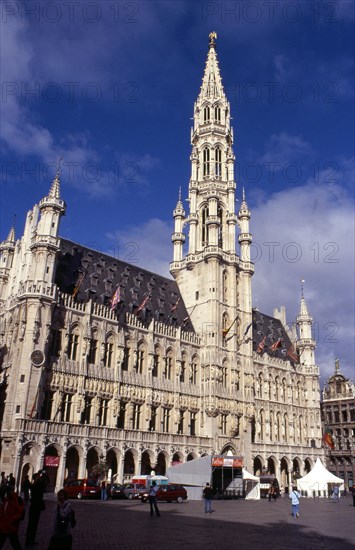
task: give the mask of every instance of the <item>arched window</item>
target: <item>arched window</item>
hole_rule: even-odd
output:
[[[107,339],[107,341],[105,345],[105,354],[104,361],[105,367],[110,368],[112,367],[113,363],[113,356],[114,342],[114,338],[111,334]]]
[[[170,348],[167,352],[165,359],[165,367],[164,371],[165,377],[169,380],[171,379],[173,367],[173,354],[171,349]]]
[[[228,274],[226,270],[224,270],[223,273],[222,277],[223,277],[222,281],[223,287],[223,300],[225,303],[229,300],[227,300],[228,296]]]
[[[217,177],[221,177],[222,173],[222,152],[220,147],[216,147],[215,152],[215,174]]]
[[[203,176],[209,176],[210,174],[210,149],[207,147],[206,146],[203,150]]]
[[[131,341],[128,339],[127,338],[125,342],[124,353],[124,357],[122,366],[122,370],[128,371],[130,366],[131,358]]]
[[[145,342],[140,342],[138,346],[137,355],[137,363],[136,367],[137,373],[141,374],[144,372],[146,353],[146,347],[144,343]]]
[[[221,108],[218,106],[216,106],[215,109],[215,121],[219,123],[221,120]]]
[[[210,120],[210,108],[209,106],[205,106],[204,109],[204,123],[208,123]]]
[[[208,230],[207,223],[208,211],[208,207],[206,204],[202,209],[202,228],[201,226],[202,234],[201,233],[202,241],[202,246],[205,246],[208,242]]]
[[[79,353],[79,337],[80,331],[78,325],[75,325],[72,329],[71,333],[69,334],[68,347],[68,358],[74,361],[78,359]]]

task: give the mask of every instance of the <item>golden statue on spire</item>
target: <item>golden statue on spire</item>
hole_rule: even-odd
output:
[[[212,44],[213,46],[215,45],[215,41],[217,38],[217,33],[214,31],[209,34],[209,41],[210,39],[209,43],[210,47]]]

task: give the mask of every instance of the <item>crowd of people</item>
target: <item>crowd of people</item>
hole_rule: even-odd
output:
[[[45,509],[44,493],[48,480],[45,470],[41,470],[33,475],[32,482],[27,474],[21,484],[21,496],[16,491],[16,480],[12,473],[7,476],[1,471],[0,484],[0,550],[8,539],[14,550],[23,550],[18,536],[20,524],[27,516],[27,523],[25,543],[26,548],[37,545],[36,536],[41,514]],[[48,550],[72,550],[72,538],[71,529],[76,523],[73,509],[68,501],[65,490],[60,490],[57,495],[58,499],[53,526],[53,533],[49,543]]]

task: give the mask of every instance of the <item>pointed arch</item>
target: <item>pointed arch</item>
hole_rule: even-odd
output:
[[[210,152],[210,148],[207,146],[206,145],[203,149],[203,176],[207,176],[206,177],[210,175],[210,160],[211,155]]]
[[[215,176],[219,178],[222,176],[222,149],[219,145],[215,147],[214,156],[215,154]]]

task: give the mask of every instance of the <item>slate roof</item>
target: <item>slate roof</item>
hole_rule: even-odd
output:
[[[123,322],[126,312],[135,313],[148,296],[146,303],[138,314],[140,321],[147,326],[153,318],[160,322],[177,327],[183,327],[185,331],[194,331],[176,282],[126,262],[62,238],[61,243],[61,251],[58,259],[56,272],[55,281],[61,291],[69,294],[73,294],[75,287],[82,281],[74,299],[78,302],[87,302],[90,298],[95,302],[108,305],[117,287],[120,287],[121,300],[116,309],[117,318],[119,322]]]
[[[285,329],[280,320],[264,314],[254,308],[252,313],[253,327],[253,349],[256,353],[260,344],[264,341],[264,346],[261,354],[266,353],[272,357],[290,361],[292,364],[299,363],[286,354],[288,350],[290,350],[292,343]],[[277,342],[279,342],[279,346],[274,350],[270,349],[271,346]]]
[[[139,319],[144,325],[148,326],[152,319],[177,327],[183,327],[185,331],[194,331],[176,281],[172,280],[110,256],[65,239],[61,239],[61,250],[57,264],[55,282],[61,291],[72,295],[75,288],[81,283],[74,299],[78,302],[87,302],[90,298],[95,302],[108,305],[117,287],[120,287],[121,300],[117,306],[116,313],[118,322],[124,322],[126,312],[135,313],[148,296],[146,303],[139,313]],[[280,320],[270,317],[253,308],[252,317],[253,351],[257,351],[265,336],[263,352],[273,357],[296,363],[286,354],[292,345],[287,333]],[[280,346],[273,350],[269,348],[280,339]]]

